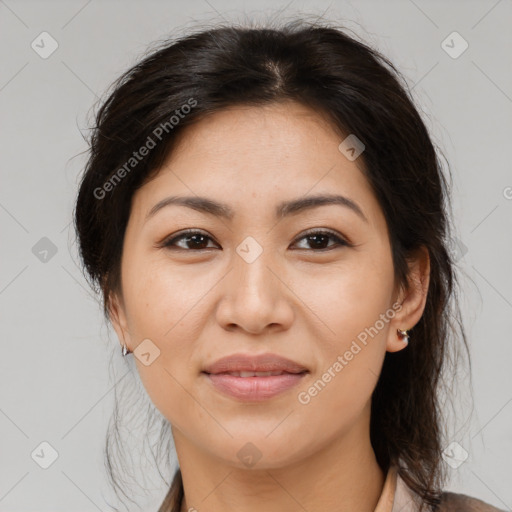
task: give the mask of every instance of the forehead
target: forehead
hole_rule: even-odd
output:
[[[376,223],[381,212],[368,182],[361,170],[362,160],[349,161],[337,148],[346,136],[335,129],[325,116],[306,106],[293,102],[261,106],[236,106],[211,114],[181,132],[177,144],[154,179],[137,191],[133,206],[142,215],[146,215],[157,202],[170,195],[203,196],[228,204],[234,212],[234,216],[253,215],[263,210],[273,215],[277,204],[284,200],[321,194],[340,194],[351,199],[361,206],[370,223]]]

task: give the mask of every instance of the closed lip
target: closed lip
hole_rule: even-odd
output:
[[[247,371],[257,372],[280,371],[295,374],[303,373],[309,371],[306,367],[294,361],[276,354],[269,353],[254,355],[240,353],[234,354],[218,359],[213,363],[206,366],[203,370],[204,373],[213,374],[217,374],[230,372]]]

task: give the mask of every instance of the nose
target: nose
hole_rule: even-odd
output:
[[[234,255],[233,267],[220,285],[221,297],[216,312],[217,321],[226,330],[231,331],[239,329],[251,334],[259,334],[277,330],[287,330],[293,322],[294,311],[292,305],[292,299],[293,295],[280,274],[276,269],[272,258],[267,256],[264,251],[256,260],[249,263],[237,254]]]

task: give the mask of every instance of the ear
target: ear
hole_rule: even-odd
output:
[[[115,292],[110,292],[108,299],[108,311],[110,320],[119,340],[121,345],[126,344],[128,349],[130,350],[131,341],[127,324],[126,315],[123,300]]]
[[[407,346],[397,332],[397,329],[406,330],[412,329],[419,321],[424,312],[428,291],[430,276],[430,259],[428,249],[422,246],[411,255],[407,260],[409,268],[407,286],[401,288],[395,302],[401,304],[401,308],[396,312],[394,318],[391,320],[386,347],[387,352],[395,352],[401,350]],[[411,332],[411,343],[415,342]]]

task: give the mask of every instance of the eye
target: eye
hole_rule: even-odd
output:
[[[321,252],[331,250],[341,246],[345,246],[350,247],[351,245],[349,242],[342,238],[336,233],[329,230],[311,230],[297,240],[306,240],[308,244],[312,244],[313,249],[317,252]],[[335,243],[330,246],[324,247],[326,242],[330,239],[335,240]],[[307,247],[304,249],[308,249]]]
[[[337,247],[346,246],[350,248],[351,244],[336,233],[329,230],[311,230],[295,241],[306,240],[306,244],[311,244],[310,247],[302,247],[298,250],[307,249],[312,249],[316,252],[331,250]],[[159,246],[174,249],[193,250],[198,251],[212,248],[212,246],[208,247],[208,241],[214,240],[207,234],[197,230],[189,229],[174,237],[165,240]],[[334,240],[334,243],[325,247],[325,244],[329,239]]]
[[[196,230],[191,229],[183,232],[177,236],[164,241],[161,245],[161,247],[173,248],[177,247],[185,250],[189,249],[200,250],[209,249],[205,245],[207,240],[212,240],[212,238],[204,233]],[[183,241],[181,246],[179,246],[175,243],[179,241]]]

